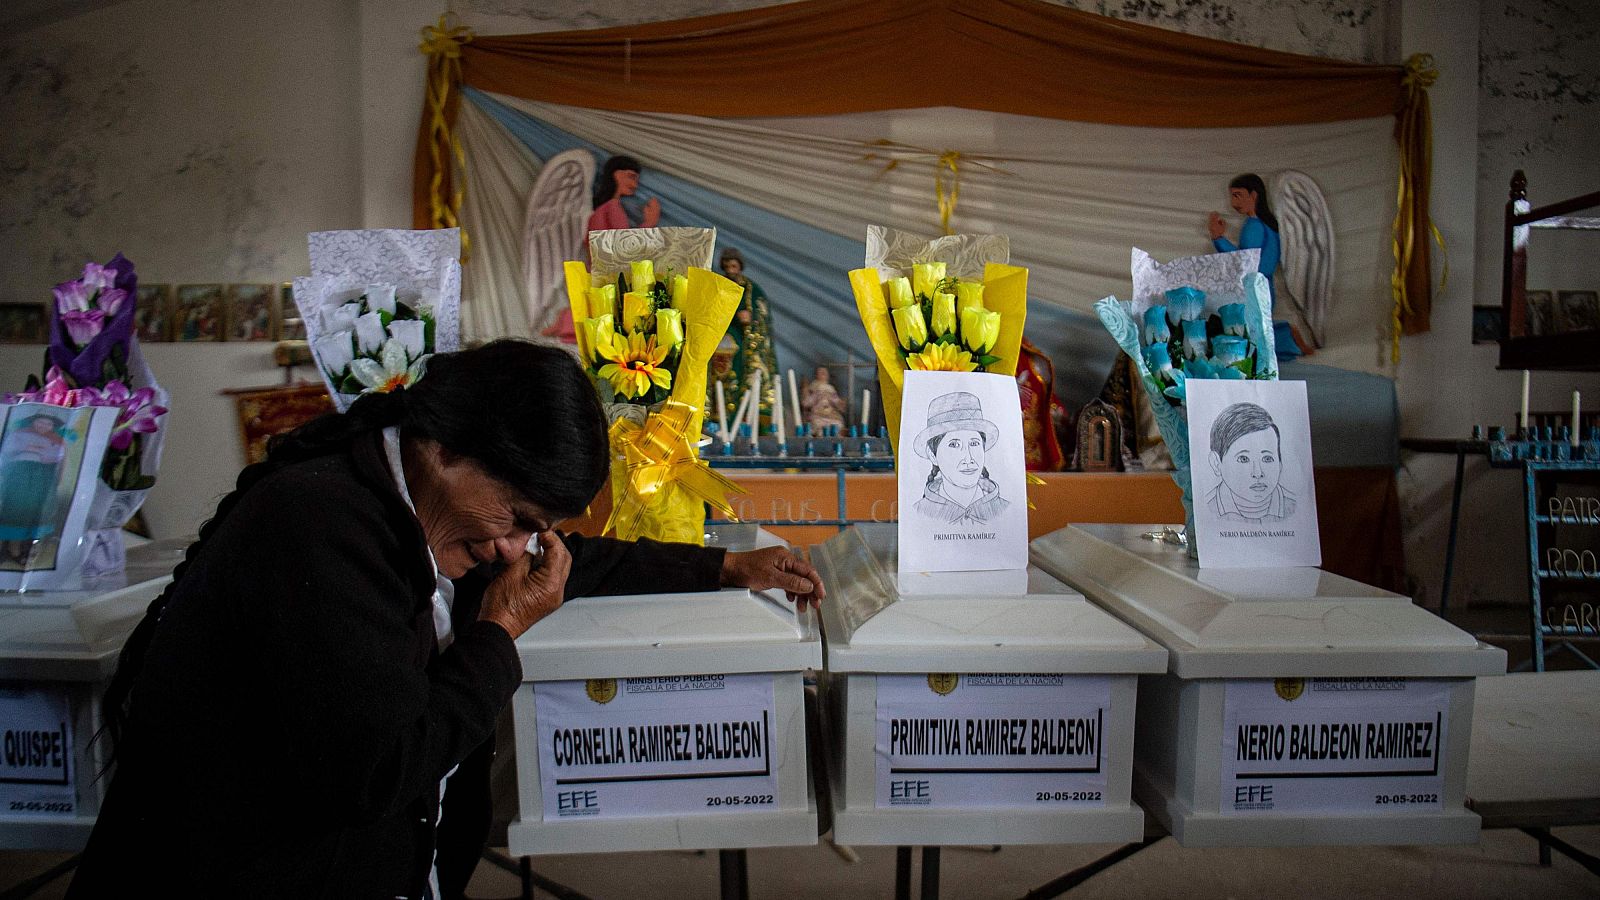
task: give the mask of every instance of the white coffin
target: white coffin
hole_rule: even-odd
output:
[[[1129,799],[1137,673],[1164,671],[1165,651],[1040,570],[898,575],[894,524],[859,525],[812,549],[812,558],[829,589],[822,608],[827,660],[822,721],[835,840],[842,844],[907,845],[1057,843],[1138,841],[1143,835],[1143,811]],[[980,787],[958,806],[880,805],[879,748],[879,688],[928,681],[927,702],[940,703],[931,675],[979,675],[984,673],[1059,677],[1065,692],[1078,691],[1083,684],[1106,685],[1098,753],[1105,790],[1095,805],[1062,805],[1053,798],[1028,806],[986,804]]]
[[[1078,525],[1034,540],[1031,559],[1169,650],[1169,672],[1140,678],[1134,792],[1158,821],[1186,846],[1471,843],[1477,840],[1480,818],[1463,807],[1475,676],[1503,674],[1506,655],[1415,605],[1407,598],[1316,569],[1201,570],[1182,548],[1142,537],[1158,526]],[[1274,730],[1289,740],[1256,744],[1247,737]],[[1412,719],[1425,723],[1403,732],[1413,743],[1393,740]],[[1224,727],[1231,710],[1234,729]]]
[[[679,849],[721,849],[814,844],[817,838],[817,811],[807,763],[803,671],[822,667],[821,646],[813,613],[797,615],[781,594],[764,595],[741,589],[704,593],[582,598],[568,602],[517,640],[525,680],[513,698],[519,814],[507,832],[512,855]],[[776,797],[753,810],[740,804],[750,795],[726,797],[714,778],[679,778],[673,789],[702,790],[715,811],[612,814],[588,817],[545,813],[559,808],[560,797],[547,797],[541,776],[539,685],[593,680],[621,692],[646,679],[673,679],[687,676],[736,676],[770,682],[772,699],[769,758],[776,775]],[[594,703],[593,722],[624,722],[607,701]],[[557,787],[558,792],[587,790],[584,785]]]
[[[108,779],[100,777],[107,751],[106,742],[90,743],[101,723],[100,701],[124,642],[149,605],[170,582],[172,569],[181,561],[187,541],[163,541],[129,548],[125,575],[88,589],[69,592],[0,592],[0,694],[6,698],[0,709],[14,711],[41,702],[66,710],[72,745],[64,755],[66,789],[73,797],[71,811],[54,811],[21,798],[27,787],[10,783],[0,775],[0,848],[78,850],[88,841]],[[19,727],[0,713],[0,732]]]

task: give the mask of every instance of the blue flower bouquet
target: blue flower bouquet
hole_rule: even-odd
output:
[[[1268,281],[1257,272],[1217,265],[1220,257],[1243,254],[1227,254],[1173,261],[1165,266],[1142,265],[1149,257],[1135,250],[1134,300],[1126,302],[1107,296],[1095,305],[1096,314],[1125,353],[1131,358],[1150,401],[1153,415],[1174,464],[1173,478],[1182,492],[1189,555],[1196,556],[1189,444],[1185,401],[1187,382],[1194,379],[1278,379]]]

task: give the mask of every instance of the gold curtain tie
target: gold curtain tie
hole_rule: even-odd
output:
[[[649,415],[645,425],[619,418],[610,429],[611,444],[627,469],[628,490],[615,500],[603,533],[609,533],[621,526],[635,527],[657,494],[669,485],[677,485],[735,522],[738,518],[726,494],[744,492],[737,485],[713,470],[696,454],[689,428],[699,410],[692,405],[669,399],[660,410]]]
[[[475,37],[469,28],[453,23],[454,13],[446,13],[433,25],[422,28],[419,49],[428,59],[426,90],[429,113],[428,140],[433,169],[429,195],[432,226],[438,228],[461,227],[459,214],[464,197],[466,180],[465,155],[458,136],[451,129],[446,110],[452,88],[460,84],[462,47]],[[447,198],[444,191],[445,153],[446,147],[451,155],[452,190]],[[464,264],[469,257],[470,243],[466,230],[461,228],[461,260]]]
[[[862,162],[883,162],[879,177],[898,168],[902,161],[930,162],[935,170],[935,206],[939,216],[942,233],[947,236],[954,233],[950,223],[959,199],[961,168],[963,163],[976,165],[1002,175],[1011,174],[989,162],[1006,160],[1000,157],[974,155],[954,150],[935,151],[903,144],[887,139],[879,139],[868,144],[871,149],[861,157]]]
[[[1440,249],[1442,262],[1440,291],[1448,286],[1448,253],[1442,234],[1426,210],[1416,210],[1416,199],[1420,183],[1430,180],[1432,149],[1431,119],[1428,90],[1440,76],[1431,54],[1417,53],[1406,59],[1402,81],[1404,95],[1402,108],[1397,116],[1396,137],[1400,150],[1396,215],[1392,227],[1392,250],[1395,260],[1391,286],[1394,303],[1391,320],[1391,361],[1397,364],[1400,358],[1400,342],[1406,319],[1415,312],[1406,277],[1415,264],[1418,240],[1425,242],[1429,232]],[[1420,234],[1419,216],[1427,221],[1426,233]],[[1431,280],[1431,271],[1425,276]]]

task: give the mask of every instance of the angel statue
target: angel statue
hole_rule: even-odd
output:
[[[523,278],[531,332],[576,344],[575,330],[565,292],[563,265],[566,260],[582,259],[591,210],[589,187],[594,178],[595,164],[590,152],[578,148],[556,154],[546,161],[530,193],[525,215],[523,235]]]
[[[1264,181],[1254,173],[1241,174],[1229,183],[1230,208],[1244,217],[1237,243],[1228,240],[1226,224],[1217,212],[1210,213],[1208,228],[1215,249],[1220,252],[1260,249],[1259,271],[1269,279],[1274,315],[1278,314],[1276,273],[1282,263],[1286,292],[1307,329],[1312,347],[1321,347],[1325,337],[1324,325],[1331,292],[1334,256],[1332,223],[1327,203],[1315,181],[1303,173],[1291,170],[1278,174],[1270,197]],[[1297,331],[1287,322],[1276,319],[1277,341],[1280,357],[1299,354],[1291,352],[1301,343]]]

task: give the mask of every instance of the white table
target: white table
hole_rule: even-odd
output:
[[[840,843],[901,846],[901,881],[909,875],[911,845],[923,845],[923,896],[936,892],[938,846],[946,844],[1016,844],[1136,841],[1144,834],[1144,813],[1129,797],[1137,675],[1165,671],[1166,651],[1040,570],[899,575],[895,525],[857,525],[811,551],[830,594],[822,609],[828,661],[823,694],[824,738],[835,841]],[[957,754],[897,750],[893,727],[948,721],[960,728],[1029,715],[1024,708],[1007,704],[1008,694],[1085,711],[1083,718],[1011,719],[1024,722],[1096,722],[1091,765],[1057,765],[1049,754],[1018,756],[1016,763],[984,759],[965,738]],[[1098,782],[1093,791],[1064,787],[1080,777]]]
[[[525,681],[513,697],[519,813],[508,829],[508,845],[513,856],[646,850],[713,849],[724,851],[724,888],[743,894],[742,856],[734,857],[736,885],[728,887],[729,850],[816,843],[818,814],[808,766],[803,672],[822,665],[821,644],[812,612],[797,614],[781,593],[759,594],[741,589],[700,593],[581,598],[569,601],[517,640]],[[735,720],[754,723],[743,744],[720,750],[701,742],[703,735],[725,734]],[[766,533],[730,528],[734,550],[779,543]],[[682,738],[668,761],[650,742],[664,727]],[[719,712],[736,704],[749,715]],[[732,755],[725,764],[711,765],[717,754]],[[768,788],[750,790],[763,777]],[[580,743],[596,734],[602,743]]]
[[[189,542],[176,540],[150,543],[128,549],[126,574],[75,592],[0,591],[0,731],[52,732],[64,752],[40,755],[38,766],[8,767],[0,782],[0,848],[80,850],[92,829],[108,779],[99,778],[106,756],[104,742],[89,746],[102,721],[99,702],[124,641],[152,601],[171,580],[170,574]],[[41,782],[54,782],[59,777],[61,784],[47,786],[59,799],[40,801],[35,792]],[[48,713],[56,713],[48,729],[39,726]]]
[[[1464,807],[1475,678],[1504,673],[1506,655],[1412,604],[1409,599],[1316,569],[1200,570],[1182,549],[1143,537],[1157,526],[1088,525],[1068,527],[1034,540],[1031,559],[1169,650],[1169,672],[1140,679],[1135,792],[1165,829],[1185,846],[1468,843],[1476,840],[1480,817]]]

